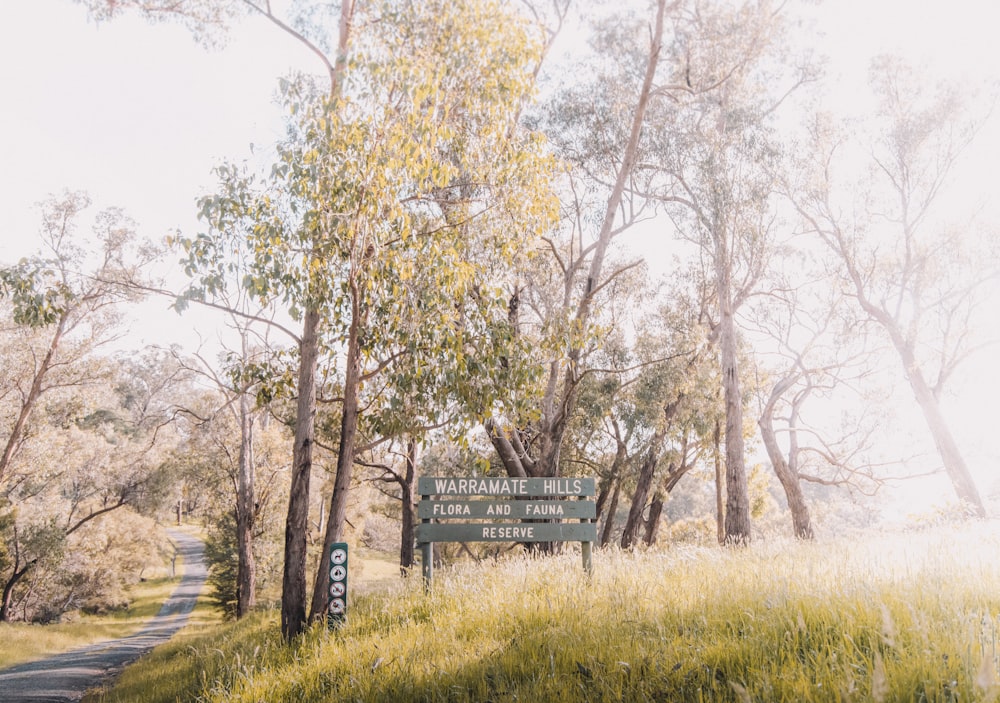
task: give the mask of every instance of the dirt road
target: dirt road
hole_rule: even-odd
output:
[[[170,530],[170,534],[183,558],[184,574],[178,586],[164,604],[158,614],[134,635],[116,640],[105,641],[38,661],[23,664],[0,671],[0,703],[61,703],[80,700],[85,691],[98,685],[107,677],[113,675],[157,645],[166,641],[185,624],[206,579],[206,568],[203,556],[203,545],[200,540],[178,531]]]

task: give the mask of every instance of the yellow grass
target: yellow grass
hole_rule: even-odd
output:
[[[114,689],[104,700],[255,702],[387,701],[790,701],[988,701],[1000,698],[997,640],[1000,618],[1000,534],[996,523],[977,523],[962,527],[807,544],[768,540],[740,550],[680,546],[641,554],[597,552],[593,578],[582,576],[578,555],[536,560],[519,558],[442,570],[432,594],[425,596],[417,579],[352,597],[347,625],[332,633],[317,627],[290,648],[280,644],[274,613],[260,614],[164,647],[122,679],[128,689]]]

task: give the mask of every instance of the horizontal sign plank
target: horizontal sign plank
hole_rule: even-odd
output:
[[[477,496],[518,496],[531,497],[554,496],[594,496],[596,492],[595,478],[518,478],[496,477],[473,478],[419,477],[418,482],[418,494],[423,495]]]
[[[550,523],[492,524],[488,523],[472,524],[453,524],[418,524],[416,530],[416,539],[418,543],[436,542],[546,542],[567,541],[596,542],[597,528],[596,523]]]
[[[423,519],[432,518],[492,518],[527,519],[562,518],[596,518],[596,505],[593,501],[577,500],[551,500],[545,501],[511,500],[492,501],[484,500],[430,500],[424,499],[418,505],[418,516]]]

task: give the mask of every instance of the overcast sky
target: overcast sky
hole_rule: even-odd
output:
[[[211,168],[222,160],[246,158],[249,144],[271,144],[280,133],[280,113],[273,100],[276,78],[293,66],[309,70],[316,68],[315,58],[261,20],[242,22],[222,51],[206,51],[194,42],[185,28],[170,24],[150,25],[133,16],[98,26],[88,21],[83,8],[68,0],[33,0],[7,3],[0,29],[0,85],[4,91],[0,119],[0,199],[3,215],[0,262],[28,253],[38,223],[34,203],[66,188],[88,190],[99,204],[115,204],[128,210],[151,236],[161,236],[172,227],[193,228],[194,199],[212,185]],[[996,70],[996,3],[980,0],[916,3],[894,0],[830,0],[819,9],[820,44],[838,56],[832,72],[846,78],[845,102],[855,82],[863,79],[869,55],[884,50],[908,54],[954,74],[982,75]]]

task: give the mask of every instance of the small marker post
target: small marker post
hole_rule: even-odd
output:
[[[348,560],[348,543],[339,542],[331,545],[330,557],[329,592],[327,623],[329,629],[333,629],[343,624],[346,620]]]

